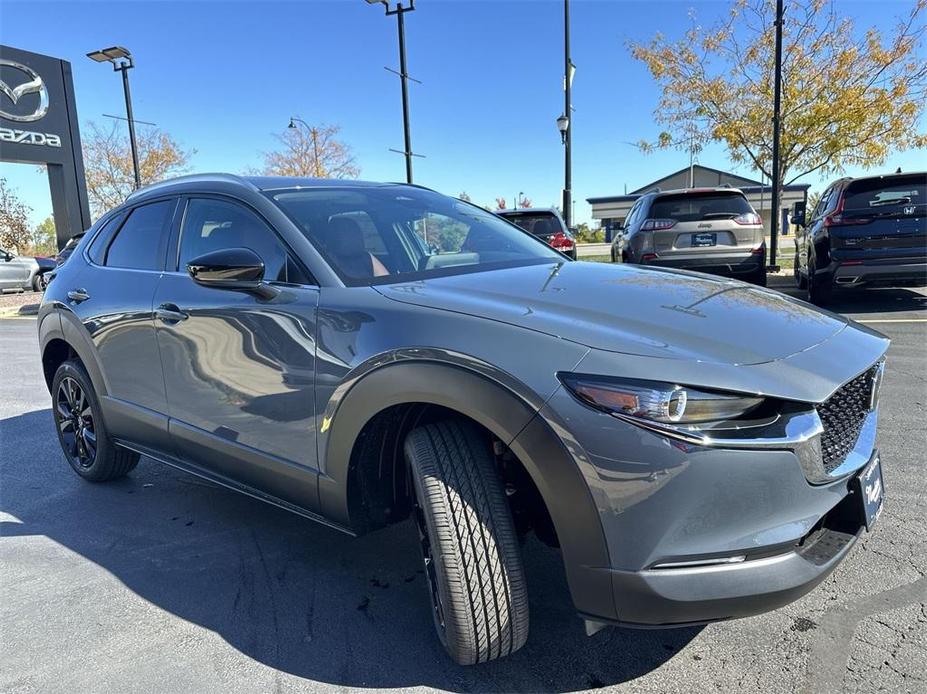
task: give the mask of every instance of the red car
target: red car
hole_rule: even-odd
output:
[[[553,248],[575,260],[577,256],[575,240],[565,223],[556,210],[551,208],[527,208],[523,209],[500,210],[495,213],[516,225],[543,240]]]

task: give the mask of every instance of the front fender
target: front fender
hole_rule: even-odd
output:
[[[320,508],[326,517],[344,526],[351,526],[347,496],[350,459],[355,440],[370,419],[385,408],[405,403],[425,403],[447,407],[477,421],[512,449],[532,479],[544,501],[557,532],[572,598],[579,612],[614,619],[615,611],[609,576],[606,570],[610,563],[602,525],[592,495],[570,451],[548,422],[536,415],[544,403],[520,383],[497,373],[490,376],[491,366],[459,355],[439,355],[451,361],[421,360],[422,354],[394,353],[375,360],[333,395],[320,427],[319,449],[322,474],[319,480]]]

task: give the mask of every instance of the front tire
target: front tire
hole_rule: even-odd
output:
[[[130,471],[138,464],[139,454],[117,446],[110,438],[102,418],[100,404],[88,374],[80,362],[68,360],[61,364],[55,374],[52,384],[53,414],[60,444],[68,462],[77,474],[88,481],[102,482],[120,478]]]
[[[475,425],[461,420],[446,420],[421,427],[410,432],[405,443],[405,453],[410,469],[416,497],[415,511],[428,580],[435,626],[442,643],[453,660],[462,665],[481,663],[511,654],[525,644],[529,626],[527,591],[517,537],[500,478],[486,438]]]

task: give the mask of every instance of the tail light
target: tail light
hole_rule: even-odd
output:
[[[871,218],[865,217],[855,217],[845,218],[842,213],[844,206],[844,199],[842,195],[839,200],[836,208],[831,214],[824,217],[823,222],[824,227],[838,226],[861,225],[871,223]]]
[[[750,213],[744,213],[734,217],[732,221],[740,225],[758,225],[762,224],[762,220],[759,214],[752,212]]]
[[[556,249],[572,249],[574,244],[573,240],[561,232],[558,233],[549,238],[549,245]]]
[[[643,231],[658,231],[670,229],[676,225],[677,221],[673,219],[648,219],[643,222],[641,229]]]
[[[655,259],[659,256],[655,253],[643,253],[641,256],[641,262],[647,262]]]

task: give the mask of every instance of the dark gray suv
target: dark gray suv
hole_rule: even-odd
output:
[[[144,455],[357,536],[411,517],[418,530],[437,634],[453,659],[466,665],[504,656],[523,646],[528,634],[528,589],[543,576],[524,575],[518,539],[530,532],[560,549],[572,599],[590,633],[607,624],[681,625],[750,615],[787,604],[826,578],[881,510],[881,467],[875,443],[879,388],[888,341],[876,332],[777,293],[720,278],[637,266],[571,262],[529,234],[475,206],[411,185],[206,175],[177,179],[141,190],[90,228],[45,294],[38,321],[42,360],[62,449],[73,470],[90,482],[125,476]]]

